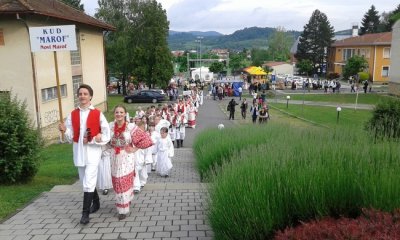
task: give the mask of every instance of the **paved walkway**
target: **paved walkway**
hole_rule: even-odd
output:
[[[184,148],[176,149],[173,161],[174,166],[169,178],[161,178],[154,173],[150,174],[148,181],[142,192],[135,196],[131,211],[125,220],[118,221],[112,191],[106,196],[100,195],[101,207],[99,211],[90,215],[91,219],[90,223],[85,226],[79,224],[82,208],[82,201],[83,195],[79,184],[56,186],[49,192],[45,192],[38,198],[12,217],[0,224],[0,240],[45,240],[116,239],[158,239],[162,240],[173,239],[213,239],[213,233],[207,221],[205,208],[206,200],[205,186],[200,182],[200,178],[195,168],[195,161],[191,147],[196,134],[207,128],[216,128],[219,123],[227,125],[232,124],[223,113],[216,101],[206,99],[198,114],[198,126],[194,129],[187,129],[187,136],[183,144]]]

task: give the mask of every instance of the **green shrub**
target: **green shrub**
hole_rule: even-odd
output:
[[[400,99],[388,99],[377,104],[373,112],[372,118],[366,123],[365,128],[372,133],[376,140],[384,138],[389,139],[393,139],[400,140]]]
[[[365,72],[360,72],[358,73],[359,81],[360,82],[362,82],[366,80],[369,80],[369,73]]]
[[[372,144],[367,132],[359,130],[338,128],[334,130],[316,129],[296,129],[288,127],[284,128],[269,123],[269,127],[257,128],[259,134],[264,136],[263,141],[256,144],[249,142],[246,137],[239,140],[245,147],[240,151],[233,152],[229,159],[225,159],[219,167],[214,167],[214,172],[210,178],[209,191],[208,216],[216,239],[268,239],[272,237],[275,231],[306,221],[326,216],[339,217],[339,216],[356,217],[360,215],[362,208],[367,207],[388,211],[392,211],[400,205],[400,190],[398,186],[400,182],[400,163],[396,160],[400,159],[400,150],[395,143],[388,142],[377,144]],[[201,149],[205,152],[222,145],[216,146],[209,145],[207,149]],[[225,142],[222,136],[218,141]],[[236,129],[244,135],[242,129]],[[231,132],[227,137],[228,143]]]
[[[33,125],[29,118],[29,114],[26,109],[26,104],[17,100],[17,97],[12,98],[10,94],[4,94],[0,96],[0,140],[1,144],[0,151],[0,183],[4,184],[8,184],[28,181],[32,179],[38,170],[39,154],[42,147],[42,141],[39,132],[33,128]]]

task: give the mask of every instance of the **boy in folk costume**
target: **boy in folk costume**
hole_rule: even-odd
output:
[[[78,107],[69,114],[65,123],[59,123],[59,130],[64,132],[65,136],[68,141],[73,143],[73,154],[74,164],[78,169],[80,181],[83,187],[84,196],[83,197],[83,208],[80,223],[85,224],[90,223],[89,214],[97,211],[100,207],[99,196],[96,189],[97,178],[99,162],[102,154],[102,145],[105,145],[110,139],[110,130],[109,125],[102,112],[94,108],[91,102],[93,95],[93,90],[89,85],[81,84],[77,91],[78,98],[80,103]]]
[[[174,147],[168,133],[168,128],[164,127],[160,129],[160,133],[161,137],[159,140],[157,144],[157,172],[163,177],[168,177],[170,171],[173,166],[171,160],[171,159],[174,155]]]
[[[178,114],[176,118],[176,126],[175,128],[176,132],[176,136],[177,148],[182,147],[183,147],[183,141],[185,137],[185,124],[187,123],[187,119],[180,109],[179,111],[178,109]]]

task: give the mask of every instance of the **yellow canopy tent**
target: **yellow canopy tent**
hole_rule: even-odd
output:
[[[267,77],[268,73],[264,71],[261,67],[252,66],[245,68],[244,67],[243,71],[252,76],[252,82],[264,83],[267,81]]]

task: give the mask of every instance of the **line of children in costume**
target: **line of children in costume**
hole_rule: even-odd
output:
[[[185,138],[186,127],[195,128],[197,112],[202,100],[197,92],[193,92],[193,94],[185,96],[174,103],[156,107],[152,106],[144,111],[140,106],[137,110],[135,117],[123,124],[124,127],[117,126],[115,121],[110,123],[111,135],[111,141],[103,149],[103,153],[101,161],[99,165],[97,187],[102,190],[104,195],[107,195],[109,189],[114,188],[116,199],[116,204],[119,220],[124,219],[129,211],[130,205],[134,195],[140,192],[147,182],[148,175],[151,171],[155,171],[160,177],[168,177],[173,166],[171,159],[174,155],[174,146],[176,141],[176,148],[183,147],[183,143]],[[124,113],[126,118],[130,115],[126,111],[122,105],[118,105],[114,110],[115,119],[120,118]],[[127,146],[133,146],[135,152],[124,151]],[[143,142],[152,142],[141,146],[140,138],[147,139]],[[147,137],[141,137],[145,133]],[[131,134],[124,134],[127,132]]]

